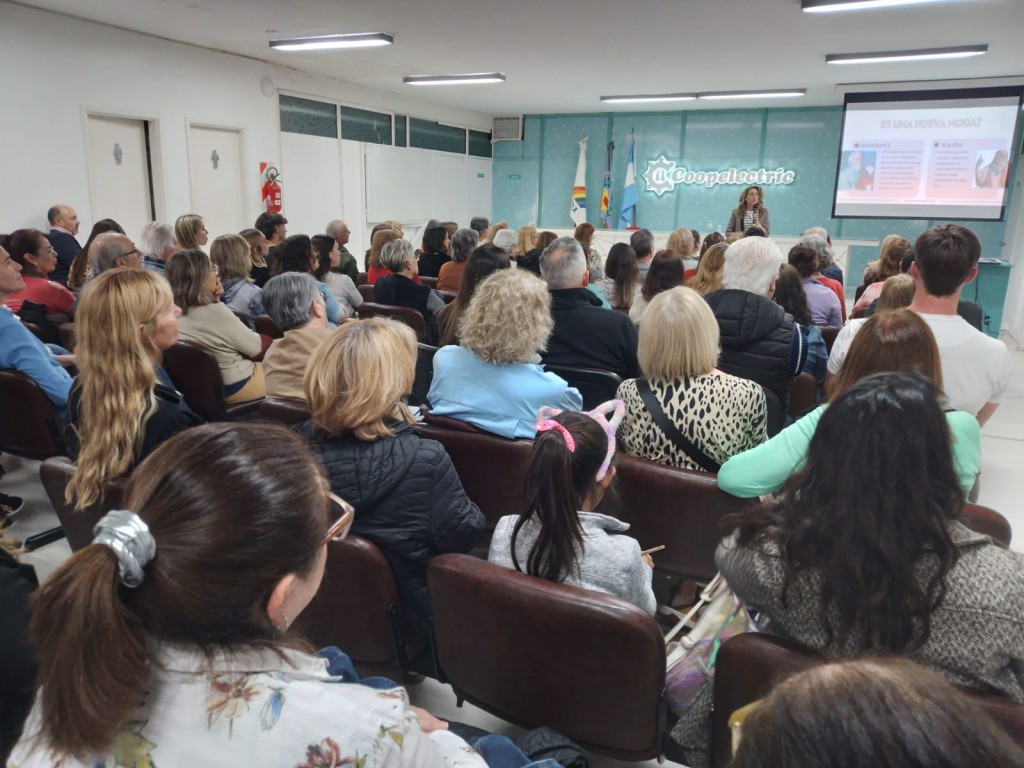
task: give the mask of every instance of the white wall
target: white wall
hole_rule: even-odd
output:
[[[108,214],[91,210],[84,152],[84,118],[86,111],[157,121],[155,180],[157,217],[170,221],[193,207],[189,189],[187,123],[242,128],[246,177],[245,201],[250,219],[254,221],[260,210],[258,167],[260,161],[282,161],[277,98],[263,95],[260,84],[267,77],[279,90],[334,100],[356,106],[394,111],[489,131],[489,115],[446,107],[423,100],[371,89],[235,56],[202,49],[0,1],[0,88],[4,112],[0,127],[0,162],[6,178],[0,190],[0,232],[26,226],[46,228],[45,211],[56,202],[75,206],[83,223],[82,241],[94,220]],[[286,216],[289,178],[282,168]],[[356,170],[342,153],[342,174]],[[352,188],[351,180],[342,180],[343,191]]]

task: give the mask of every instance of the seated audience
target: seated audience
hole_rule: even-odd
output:
[[[447,416],[473,424],[489,432],[508,438],[532,438],[535,434],[536,413],[542,406],[556,406],[563,409],[578,410],[583,406],[580,393],[555,374],[545,372],[540,364],[539,351],[544,349],[553,327],[550,295],[544,282],[523,271],[506,269],[494,273],[478,285],[459,325],[459,344],[442,347],[433,357],[433,377],[428,396],[432,414]]]
[[[721,333],[722,352],[718,366],[725,372],[755,381],[773,393],[785,414],[788,405],[790,384],[793,376],[802,371],[806,355],[803,336],[791,317],[778,305],[771,300],[783,257],[774,242],[766,238],[742,238],[727,247],[722,274],[723,289],[704,295],[717,319]]]
[[[450,246],[451,260],[442,265],[439,272],[436,290],[454,293],[458,293],[469,256],[476,248],[479,242],[479,235],[473,229],[459,229],[451,238]]]
[[[353,531],[372,540],[384,552],[395,574],[406,629],[422,636],[429,635],[429,612],[425,576],[426,563],[437,554],[468,551],[485,525],[483,515],[465,493],[451,460],[439,442],[421,439],[413,428],[414,418],[401,398],[412,390],[417,352],[415,333],[405,325],[382,317],[346,323],[315,352],[306,374],[305,389],[313,419],[297,427],[324,465],[332,489],[357,509]]]
[[[119,268],[105,272],[93,279],[82,292],[76,326],[76,361],[79,373],[70,394],[66,440],[70,456],[78,464],[67,490],[67,497],[79,510],[101,500],[105,481],[125,474],[171,436],[202,422],[186,405],[160,368],[162,352],[178,341],[178,310],[166,280],[150,271]]]
[[[412,278],[418,275],[418,261],[410,243],[402,238],[388,243],[382,251],[380,259],[381,265],[390,270],[390,275],[380,278],[374,286],[374,298],[376,303],[387,305],[408,307],[418,310],[424,317],[427,343],[436,344],[438,337],[435,315],[445,304],[444,300],[438,292],[428,286],[416,284]]]
[[[304,380],[309,361],[315,351],[334,331],[328,328],[325,304],[315,279],[309,275],[292,272],[272,278],[264,287],[263,300],[266,313],[285,336],[274,341],[266,352],[263,363],[267,397],[305,401]]]
[[[856,290],[856,303],[853,311],[863,310],[870,306],[878,297],[885,280],[893,276],[901,274],[901,266],[903,259],[912,253],[912,245],[909,240],[897,235],[888,235],[882,240],[879,258],[868,263],[864,271],[862,283]]]
[[[359,269],[355,257],[346,247],[351,235],[351,230],[345,222],[340,220],[331,220],[325,228],[326,235],[334,239],[338,246],[339,252],[338,266],[332,266],[330,270],[334,273],[348,276],[354,285],[358,282]]]
[[[19,229],[7,236],[0,237],[0,244],[6,248],[11,258],[20,265],[24,288],[12,293],[6,298],[5,305],[16,313],[21,310],[23,302],[29,301],[44,305],[48,321],[57,324],[68,321],[73,315],[75,296],[61,284],[49,280],[48,276],[56,267],[56,253],[50,242],[41,231],[33,229]]]
[[[97,235],[90,246],[88,258],[92,274],[90,280],[110,269],[125,267],[136,269],[142,269],[142,254],[131,239],[125,235],[113,231]]]
[[[915,296],[909,308],[920,314],[935,335],[941,361],[945,393],[951,407],[975,415],[982,427],[996,410],[1006,388],[1009,360],[1006,344],[976,329],[957,314],[962,287],[977,277],[981,246],[973,231],[959,225],[943,224],[931,228],[918,237],[914,247],[914,261],[910,263],[909,272],[915,283]],[[839,333],[831,352],[828,367],[830,377],[836,375],[842,367],[856,330],[850,324]]]
[[[169,224],[154,221],[147,224],[143,229],[140,239],[140,244],[143,255],[143,268],[157,272],[160,276],[164,274],[167,259],[178,250],[173,229]]]
[[[210,260],[217,267],[223,290],[220,300],[233,311],[243,313],[251,318],[265,314],[261,296],[261,289],[252,282],[250,277],[251,265],[249,244],[239,235],[229,234],[216,237],[210,246]]]
[[[518,254],[521,256],[527,253],[537,247],[538,235],[537,227],[531,225],[527,225],[519,228],[518,233]]]
[[[679,228],[670,233],[667,244],[667,250],[674,252],[681,257],[684,263],[684,271],[695,270],[698,264],[698,260],[695,255],[699,246],[699,240],[695,244],[692,230],[688,228]]]
[[[760,385],[745,379],[725,374],[716,368],[719,349],[719,329],[711,310],[699,295],[691,289],[680,286],[660,293],[649,305],[639,335],[638,359],[646,378],[626,380],[619,385],[617,396],[625,403],[626,415],[618,431],[622,447],[631,454],[657,462],[701,471],[714,472],[731,456],[758,445],[767,439],[765,395]]]
[[[542,359],[545,364],[574,366],[609,370],[624,378],[633,378],[641,374],[636,357],[637,334],[635,326],[623,313],[601,309],[599,299],[587,290],[588,275],[585,257],[579,242],[572,238],[564,237],[555,240],[544,252],[541,259],[541,273],[552,295],[552,315],[554,319],[554,330]]]
[[[913,300],[916,290],[913,278],[906,274],[900,274],[889,278],[885,281],[877,299],[871,303],[864,313],[865,319],[878,311],[890,311],[900,308],[909,307]]]
[[[277,247],[287,236],[287,226],[288,220],[279,212],[267,212],[260,213],[254,224],[254,228],[260,231],[266,239],[269,247],[267,258],[271,264]]]
[[[529,251],[520,255],[515,263],[517,267],[529,270],[539,277],[541,275],[540,270],[540,259],[544,250],[558,237],[556,233],[549,231],[541,231],[536,238],[536,246]]]
[[[610,249],[605,264],[605,276],[598,283],[607,301],[616,309],[627,310],[632,306],[639,287],[639,272],[635,254],[630,246],[626,243],[615,243]]]
[[[469,227],[478,233],[480,240],[483,241],[485,234],[491,225],[488,218],[479,216],[475,216],[471,218]]]
[[[615,595],[634,604],[653,616],[658,606],[652,588],[653,564],[649,554],[642,553],[639,542],[625,533],[629,526],[613,517],[595,511],[615,477],[615,429],[622,416],[622,404],[614,399],[590,414],[561,412],[543,408],[536,425],[537,435],[525,480],[526,509],[522,515],[502,516],[496,527],[487,558],[493,563],[551,581]],[[614,408],[610,422],[605,413]]]
[[[160,766],[220,764],[226,755],[246,765],[364,766],[367,755],[388,766],[455,766],[483,768],[484,760],[430,714],[410,705],[405,691],[398,687],[382,690],[357,683],[349,659],[336,650],[314,656],[291,626],[317,592],[324,574],[327,542],[345,537],[352,522],[351,508],[329,496],[322,472],[301,440],[281,426],[269,424],[208,425],[178,436],[154,453],[130,482],[125,510],[112,511],[98,523],[93,544],[72,555],[44,585],[37,599],[31,630],[40,652],[40,692],[11,762],[21,766]]]
[[[436,226],[429,226],[424,230],[419,257],[419,274],[428,277],[438,277],[440,268],[451,260],[449,252],[450,238],[446,228],[438,223]]]
[[[638,326],[650,301],[661,292],[684,285],[684,262],[680,255],[670,250],[660,250],[653,258],[639,295],[634,299],[628,316]]]
[[[125,234],[123,229],[114,219],[101,219],[95,223],[85,244],[73,259],[67,277],[67,287],[72,291],[77,293],[86,282],[93,277],[92,268],[89,257],[89,253],[92,243],[98,235],[110,232],[114,232],[118,234]]]
[[[36,572],[32,565],[18,562],[18,558],[22,551],[19,540],[0,535],[0,603],[4,616],[4,631],[0,635],[0,658],[4,659],[0,667],[0,712],[4,713],[0,725],[0,763],[7,765],[7,757],[20,736],[24,722],[30,711],[35,697],[35,681],[38,671],[38,656],[29,634],[32,601],[38,586]]]
[[[397,240],[402,239],[398,232],[385,227],[374,232],[371,237],[371,247],[367,252],[366,259],[368,267],[367,284],[374,285],[380,278],[390,274],[389,270],[380,264],[380,254],[386,244]],[[422,284],[417,273],[415,283]]]
[[[687,280],[687,285],[703,297],[722,288],[722,273],[725,262],[725,255],[728,245],[724,240],[709,247],[701,256],[695,275]]]
[[[180,250],[199,250],[209,242],[209,235],[201,216],[194,214],[185,214],[177,218],[174,226],[175,238]]]
[[[886,766],[890,768],[961,768],[968,765],[1014,768],[1024,767],[1024,751],[976,702],[944,680],[940,675],[908,660],[895,658],[867,659],[821,665],[786,679],[755,705],[743,721],[740,743],[729,768],[773,768],[777,766],[814,766],[818,768],[846,768],[850,766]]]
[[[816,237],[825,241],[825,250],[824,255],[819,254],[819,267],[822,275],[836,281],[841,287],[845,284],[843,272],[834,261],[831,249],[832,245],[832,240],[827,230],[822,227],[811,227],[801,234],[802,238]]]
[[[462,314],[469,305],[476,288],[483,279],[496,271],[510,268],[510,261],[504,250],[490,245],[482,245],[473,250],[466,262],[466,267],[463,273],[459,290],[455,299],[440,309],[436,314],[440,346],[459,345],[459,325]]]
[[[53,271],[52,276],[54,281],[62,285],[67,283],[70,268],[74,259],[82,250],[76,238],[80,225],[80,220],[75,210],[69,206],[58,204],[49,208],[47,212],[47,218],[50,225],[50,231],[46,236],[57,253],[58,266]]]
[[[341,251],[335,239],[327,235],[315,235],[310,239],[318,260],[318,265],[313,276],[321,283],[326,285],[345,313],[348,318],[354,316],[356,309],[362,304],[363,299],[354,282],[348,275],[334,271],[341,263]]]
[[[916,372],[926,377],[941,391],[944,378],[934,337],[926,323],[916,313],[903,309],[877,314],[865,322],[851,346],[847,362],[830,387],[830,401],[834,401],[863,378],[882,372]],[[785,429],[763,445],[734,457],[724,464],[718,475],[719,488],[733,495],[746,498],[777,492],[789,476],[802,468],[807,460],[808,448],[827,406],[822,405]],[[970,413],[950,410],[944,415],[953,439],[952,452],[955,470],[965,496],[971,491],[980,468],[981,437],[978,423]]]
[[[800,276],[795,267],[789,264],[782,264],[780,269],[773,300],[788,314],[792,316],[802,335],[807,354],[802,371],[814,375],[820,386],[824,384],[827,368],[828,350],[819,327],[813,324],[806,294],[803,287]]]
[[[725,236],[716,231],[706,235],[700,247],[700,252],[698,257],[698,261],[702,260],[707,251],[713,246],[721,243],[725,243]]]
[[[262,289],[271,276],[269,263],[267,262],[270,246],[266,238],[258,229],[251,228],[243,230],[239,233],[249,245],[249,253],[251,264],[249,275],[255,285]]]
[[[847,312],[844,286],[841,282],[824,274],[827,265],[834,264],[828,243],[819,236],[802,237],[797,245],[813,250],[816,256],[818,266],[816,271],[810,276],[816,281],[833,292],[839,301],[841,320],[845,323],[847,319]]]
[[[455,233],[459,228],[458,223],[453,221],[445,221],[440,224],[448,231],[449,238],[453,237]]]
[[[722,522],[738,529],[718,546],[715,561],[726,581],[746,606],[759,612],[770,632],[834,659],[877,653],[906,655],[939,671],[952,683],[1004,695],[1024,704],[1024,631],[1024,558],[957,522],[965,503],[950,451],[951,438],[936,386],[917,374],[893,373],[868,377],[847,390],[824,412],[808,447],[806,465],[786,482],[778,498]],[[686,750],[686,765],[705,765],[700,753],[707,737],[706,718],[711,695],[710,684],[672,732]]]
[[[518,238],[515,231],[506,228],[495,232],[490,241],[490,244],[505,251],[511,262],[515,262],[520,254],[518,250]]]
[[[654,255],[654,237],[650,230],[643,228],[639,228],[631,234],[629,243],[637,257],[639,273],[639,279],[641,283],[646,279],[647,272]]]
[[[209,259],[202,251],[186,250],[174,254],[168,261],[165,274],[173,292],[174,302],[181,310],[178,326],[182,340],[195,342],[207,348],[217,359],[223,381],[225,398],[229,404],[253,401],[265,397],[265,383],[262,365],[251,360],[263,351],[260,335],[252,331],[225,305],[218,301],[215,294],[219,286],[218,278]]]
[[[294,235],[284,239],[275,249],[272,262],[272,276],[293,272],[314,275],[320,268],[320,258],[314,251],[310,237],[303,235]],[[323,295],[327,310],[329,327],[334,328],[346,318],[346,312],[331,293],[326,283],[318,279],[318,285]]]
[[[603,266],[600,255],[593,246],[593,240],[595,232],[595,226],[587,221],[577,225],[572,236],[581,244],[587,260],[587,268],[591,276],[591,282],[595,283],[604,277]]]
[[[817,325],[841,328],[844,322],[839,299],[834,292],[815,279],[814,275],[818,270],[817,254],[812,248],[805,245],[798,244],[790,250],[788,257],[789,265],[793,266],[799,274],[801,283],[805,294],[813,323]]]

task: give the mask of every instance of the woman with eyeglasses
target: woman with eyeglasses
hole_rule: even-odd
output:
[[[165,443],[144,462],[129,484],[124,509],[109,512],[97,525],[93,543],[70,557],[40,589],[31,630],[41,658],[37,699],[9,764],[21,766],[217,766],[229,764],[325,768],[329,766],[484,767],[485,760],[429,713],[411,706],[405,690],[342,683],[356,681],[335,674],[327,656],[314,655],[290,627],[316,594],[324,573],[327,541],[345,536],[353,521],[352,509],[331,495],[322,470],[301,439],[285,428],[269,424],[217,424],[193,429]]]
[[[19,312],[24,301],[31,301],[45,305],[48,320],[53,323],[65,322],[73,317],[75,297],[67,288],[48,279],[49,273],[54,270],[57,264],[56,252],[43,232],[33,229],[20,229],[0,239],[0,243],[9,253],[12,259],[22,267],[22,277],[25,284],[24,288],[9,295],[5,303],[15,314]]]

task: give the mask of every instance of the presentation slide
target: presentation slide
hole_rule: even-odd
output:
[[[1002,219],[1015,157],[1013,142],[1021,106],[1021,87],[950,91],[846,94],[833,207],[834,218],[903,218],[997,220]]]

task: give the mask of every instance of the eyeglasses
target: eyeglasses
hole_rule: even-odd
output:
[[[333,541],[341,541],[346,537],[353,523],[355,514],[355,509],[348,503],[333,493],[328,494],[332,507],[332,514],[335,506],[341,509],[341,515],[331,525],[328,529],[323,540],[323,545]]]
[[[121,258],[125,258],[134,254],[141,256],[143,255],[141,251],[136,247],[121,254]]]
[[[220,273],[219,268],[216,264],[212,264],[211,267],[211,271],[213,275],[214,276],[218,278]]]

